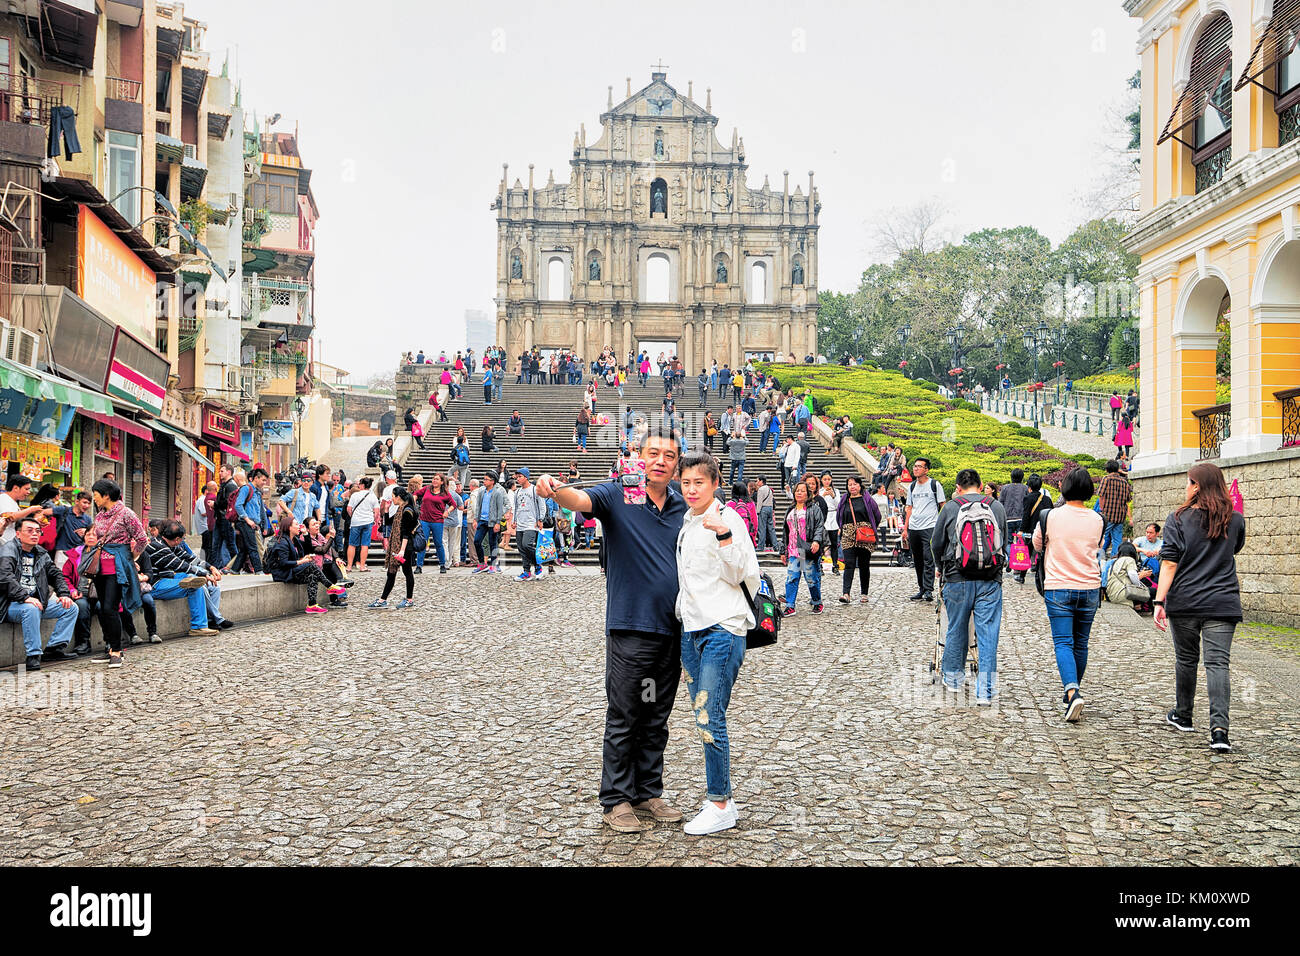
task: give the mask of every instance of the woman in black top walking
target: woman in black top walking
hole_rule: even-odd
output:
[[[392,493],[393,499],[399,503],[400,513],[394,520],[388,541],[388,553],[386,563],[387,577],[381,597],[367,606],[368,609],[385,609],[389,607],[387,600],[393,589],[399,569],[405,578],[406,598],[397,605],[397,609],[407,609],[413,607],[415,549],[414,538],[419,522],[418,513],[414,506],[411,493],[405,487],[395,487]]]
[[[881,519],[879,508],[873,498],[864,494],[860,477],[851,474],[846,481],[846,493],[841,500],[837,511],[844,569],[843,580],[843,592],[838,601],[843,604],[850,603],[851,586],[855,568],[858,572],[862,604],[868,603],[868,594],[870,583],[870,559],[874,545],[858,540],[858,529],[870,527],[878,536]]]
[[[1034,551],[1031,538],[1033,529],[1037,527],[1038,516],[1043,511],[1052,509],[1055,505],[1050,495],[1042,486],[1042,477],[1036,473],[1030,475],[1027,481],[1027,491],[1024,498],[1024,514],[1021,528],[1028,532],[1024,537],[1032,556]],[[1015,578],[1018,583],[1025,583],[1025,572],[1015,572]]]
[[[1203,644],[1211,729],[1211,749],[1224,752],[1232,750],[1228,737],[1230,692],[1229,659],[1232,636],[1243,615],[1234,555],[1245,545],[1245,519],[1234,511],[1220,467],[1204,461],[1189,469],[1185,503],[1169,516],[1165,525],[1154,621],[1159,630],[1171,629],[1175,653],[1176,706],[1166,716],[1167,723],[1182,731],[1191,732],[1198,663]]]

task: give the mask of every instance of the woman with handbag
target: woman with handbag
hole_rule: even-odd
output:
[[[722,478],[714,456],[697,452],[682,459],[679,481],[689,510],[677,539],[678,593],[675,615],[682,621],[681,660],[697,729],[705,753],[706,799],[699,814],[683,826],[688,835],[706,835],[734,827],[738,819],[730,778],[730,741],[725,718],[734,683],[744,658],[747,632],[757,622],[749,599],[759,593],[760,575],[758,560],[743,519],[734,509],[722,508],[714,497]]]
[[[870,559],[878,540],[881,515],[876,501],[863,493],[861,478],[851,474],[846,481],[846,492],[839,502],[837,512],[844,569],[843,580],[843,592],[838,601],[842,604],[849,604],[854,571],[857,570],[861,592],[860,603],[867,604],[870,584]]]
[[[1154,599],[1157,590],[1153,580],[1155,574],[1148,568],[1139,566],[1136,548],[1129,542],[1123,542],[1118,549],[1117,557],[1110,564],[1105,581],[1107,599],[1112,603],[1131,603],[1141,609],[1145,606],[1149,606]]]
[[[801,577],[807,581],[813,613],[821,613],[823,609],[821,597],[821,554],[826,538],[821,508],[810,501],[809,486],[804,482],[798,482],[793,487],[794,506],[785,517],[785,552],[787,563],[784,616],[795,614],[798,588]]]
[[[335,546],[336,536],[334,529],[322,532],[320,520],[314,515],[309,515],[306,523],[302,528],[302,538],[301,545],[304,552],[313,555],[313,562],[321,571],[324,578],[328,585],[327,591],[330,599],[330,607],[346,608],[346,588],[343,582],[344,576],[338,565],[338,554]]]
[[[1040,554],[1042,591],[1049,620],[1058,671],[1064,690],[1065,719],[1072,723],[1080,719],[1085,704],[1079,689],[1087,664],[1090,632],[1098,608],[1101,580],[1098,559],[1104,524],[1101,516],[1085,505],[1095,494],[1094,482],[1086,469],[1077,467],[1066,475],[1060,486],[1064,507],[1044,511],[1033,533],[1033,546]]]
[[[840,550],[840,525],[838,519],[838,512],[842,497],[834,487],[834,478],[828,470],[820,474],[820,487],[816,493],[826,505],[825,525],[828,541],[827,549],[831,557],[832,571],[844,570]]]
[[[416,552],[416,538],[419,527],[419,519],[410,492],[405,488],[394,488],[392,496],[400,511],[395,517],[387,545],[386,582],[380,598],[367,605],[367,609],[385,609],[389,608],[388,597],[392,593],[399,570],[405,578],[406,598],[395,607],[399,610],[413,608],[414,578],[413,570]]]
[[[78,569],[82,579],[92,578],[99,601],[99,618],[107,649],[106,657],[99,659],[113,669],[122,667],[122,626],[118,611],[119,605],[129,614],[139,609],[142,603],[139,575],[134,561],[144,550],[149,537],[139,517],[121,502],[121,488],[113,480],[101,479],[92,484],[92,496],[98,512],[86,537],[86,546]]]

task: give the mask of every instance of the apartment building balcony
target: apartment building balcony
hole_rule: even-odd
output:
[[[311,311],[311,286],[307,281],[293,278],[254,275],[245,278],[242,291],[242,313],[244,329],[265,329],[276,337],[284,335],[291,341],[304,341],[310,338],[314,327],[314,320]]]
[[[142,103],[142,91],[143,85],[142,81],[127,79],[119,77],[109,76],[105,78],[105,98],[138,104]]]
[[[43,160],[50,117],[55,108],[67,106],[76,111],[79,105],[80,85],[33,78],[22,74],[0,73],[0,151],[23,161],[39,163]]]

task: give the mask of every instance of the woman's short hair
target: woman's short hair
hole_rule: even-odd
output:
[[[116,502],[121,499],[121,488],[115,481],[103,478],[101,478],[92,485],[92,492],[97,493],[107,498],[111,501]]]
[[[680,474],[684,476],[687,469],[692,468],[702,468],[706,476],[716,485],[721,484],[721,471],[714,456],[706,452],[689,452],[680,462]],[[735,486],[733,486],[733,495],[734,497]]]
[[[1087,469],[1082,467],[1076,467],[1067,474],[1061,485],[1061,493],[1064,501],[1086,501],[1093,497],[1095,492],[1095,484]]]

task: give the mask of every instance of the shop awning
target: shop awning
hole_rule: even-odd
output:
[[[155,437],[149,428],[138,423],[111,413],[104,414],[83,409],[82,414],[100,423],[120,430],[146,441],[152,442]]]
[[[19,391],[31,398],[48,399],[87,411],[109,414],[113,411],[112,401],[107,396],[37,369],[16,364],[0,357],[0,387]]]
[[[204,456],[191,442],[189,438],[176,429],[160,421],[155,421],[151,424],[154,430],[167,434],[178,446],[183,451],[195,461],[208,470],[213,472],[217,470],[215,464]]]
[[[251,458],[247,455],[239,448],[223,442],[218,445],[222,452],[232,455],[246,462],[251,462]]]

